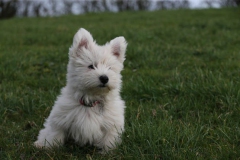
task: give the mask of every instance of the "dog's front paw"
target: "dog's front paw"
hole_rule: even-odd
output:
[[[33,145],[37,148],[40,148],[41,149],[45,147],[44,143],[39,141],[35,141]]]
[[[102,149],[101,149],[97,152],[100,154],[104,155],[108,153],[106,150]]]

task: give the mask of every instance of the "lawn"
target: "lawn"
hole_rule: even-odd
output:
[[[76,16],[72,15],[57,17],[33,18],[17,18],[0,21],[0,159],[71,159],[181,159],[240,159],[240,16],[240,8],[230,8],[228,9],[184,10],[157,11],[151,12],[93,13]],[[66,84],[66,67],[68,60],[68,50],[72,42],[73,36],[80,26],[90,31],[99,44],[103,44],[117,36],[124,36],[128,42],[127,57],[124,63],[125,68],[122,72],[123,78],[123,85],[121,94],[127,105],[125,116],[126,121],[123,142],[113,153],[104,155],[98,154],[95,147],[80,147],[71,142],[57,149],[49,150],[43,150],[37,149],[32,146],[45,119],[48,115],[55,100],[61,89]]]

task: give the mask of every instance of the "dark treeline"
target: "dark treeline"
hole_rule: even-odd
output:
[[[8,18],[16,16],[28,17],[31,16],[56,16],[64,14],[78,14],[90,12],[98,12],[107,11],[116,12],[128,10],[151,10],[166,9],[170,9],[189,8],[190,4],[188,0],[155,0],[157,1],[149,0],[33,0],[0,0],[0,19],[4,18]],[[204,0],[202,1],[210,7],[215,3],[217,3],[221,6],[236,6],[240,4],[240,0]]]

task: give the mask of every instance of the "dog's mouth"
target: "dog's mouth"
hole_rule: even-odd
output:
[[[103,88],[108,87],[104,84],[101,84],[97,87]]]
[[[99,88],[104,89],[110,90],[112,89],[108,86],[110,85],[103,84],[98,85]]]

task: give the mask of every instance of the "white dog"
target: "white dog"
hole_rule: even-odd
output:
[[[124,116],[125,102],[120,98],[121,79],[121,75],[120,73],[123,68],[123,63],[125,59],[125,53],[127,45],[124,37],[118,37],[114,39],[102,46],[97,45],[88,31],[82,28],[74,35],[73,43],[69,51],[69,60],[67,74],[67,85],[61,90],[61,94],[57,99],[48,118],[46,120],[44,124],[45,128],[41,130],[38,136],[38,140],[33,144],[37,147],[45,147],[47,148],[62,145],[67,138],[72,138],[80,145],[90,144],[106,151],[113,149],[121,142],[121,134],[124,130]]]

